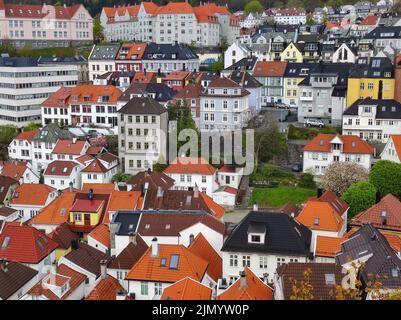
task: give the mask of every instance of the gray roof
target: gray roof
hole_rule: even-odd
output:
[[[76,56],[58,57],[51,56],[45,57],[41,57],[38,59],[38,63],[43,64],[85,64],[87,63],[87,59],[86,59],[81,55],[74,55]]]
[[[38,65],[38,59],[36,58],[22,57],[1,57],[0,60],[0,66],[7,67],[34,67]]]
[[[168,110],[159,103],[153,99],[148,97],[134,97],[126,103],[117,113],[130,114],[147,114],[160,115],[166,112]]]
[[[344,115],[358,115],[359,106],[367,105],[368,106],[377,106],[376,119],[401,119],[401,104],[397,101],[392,99],[388,100],[380,100],[368,98],[364,99],[359,99],[353,103],[350,107],[345,110]]]
[[[305,256],[309,255],[309,250],[311,238],[311,231],[287,215],[282,213],[251,211],[234,229],[224,243],[222,251],[271,253],[294,255],[301,255]],[[248,234],[249,230],[262,230],[263,225],[266,231],[264,242],[263,244],[248,243]]]
[[[120,44],[115,44],[111,45],[96,45],[92,52],[91,57],[90,55],[89,60],[112,60],[114,61],[120,47]]]
[[[366,285],[371,279],[369,275],[380,276],[380,281],[384,288],[401,288],[401,261],[393,250],[384,236],[374,227],[370,224],[365,224],[347,240],[341,244],[341,250],[335,257],[337,264],[342,265],[358,259],[367,259],[361,273],[361,279]]]
[[[185,47],[177,43],[173,44],[163,44],[149,43],[146,47],[143,56],[142,60],[187,60],[198,59],[198,55],[189,47]]]
[[[257,88],[262,86],[262,84],[254,77],[247,72],[239,71],[233,71],[228,77],[229,79],[234,81],[242,87],[246,89],[249,88]]]
[[[397,38],[401,37],[401,26],[381,26],[377,27],[367,34],[366,34],[364,38],[367,39],[388,39]]]
[[[47,142],[55,143],[60,139],[71,139],[75,136],[67,130],[61,129],[55,124],[51,123],[44,127],[35,135],[33,139],[34,141]]]

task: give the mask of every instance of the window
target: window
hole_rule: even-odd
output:
[[[261,242],[261,236],[259,235],[251,235],[251,242],[261,243],[259,242]]]
[[[178,269],[179,257],[179,255],[171,255],[170,260],[169,270],[170,269]]]
[[[238,265],[238,256],[236,255],[230,255],[230,266],[233,267],[231,266],[237,267]]]
[[[158,282],[155,282],[154,292],[156,296],[161,295],[162,293],[162,283]]]
[[[250,256],[243,256],[242,259],[242,266],[245,267],[245,266],[250,267]]]
[[[141,295],[143,295],[147,296],[148,294],[148,283],[146,282],[141,282]]]
[[[268,257],[266,256],[260,256],[259,259],[259,267],[265,269],[268,267]]]
[[[74,213],[74,221],[81,221],[81,214],[79,213]]]

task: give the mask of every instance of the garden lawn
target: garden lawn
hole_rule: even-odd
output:
[[[290,202],[297,205],[303,203],[307,198],[311,197],[316,196],[316,192],[314,189],[310,189],[287,187],[279,187],[277,188],[255,188],[252,193],[250,198],[249,205],[251,205],[256,202],[259,208],[268,207],[274,207],[278,208],[282,207],[286,203]]]

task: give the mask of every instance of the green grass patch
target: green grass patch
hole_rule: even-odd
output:
[[[341,128],[327,126],[322,128],[309,128],[307,127],[303,128],[295,127],[295,126],[291,124],[288,128],[288,139],[299,140],[309,140],[313,138],[319,134],[319,133],[330,134],[341,133]]]
[[[249,206],[256,202],[260,208],[265,207],[276,207],[278,208],[289,202],[297,205],[303,203],[307,198],[311,197],[316,196],[316,191],[312,189],[299,188],[287,187],[280,187],[276,188],[258,188],[254,189],[250,197]]]

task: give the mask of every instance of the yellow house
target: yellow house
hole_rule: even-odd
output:
[[[282,52],[280,56],[281,61],[294,62],[298,63],[302,63],[303,61],[303,57],[302,53],[299,49],[297,45],[292,42],[290,42],[287,46]]]
[[[69,220],[71,229],[75,232],[79,232],[85,238],[89,232],[91,232],[101,221],[102,214],[106,201],[102,199],[77,199],[74,204],[70,211],[70,215]]]
[[[299,90],[298,85],[308,76],[310,72],[317,64],[311,63],[288,63],[284,76],[283,93],[283,103],[290,106],[296,106],[299,95]]]
[[[395,79],[393,78],[394,68],[389,58],[372,58],[370,63],[362,64],[364,63],[358,63],[353,66],[348,79],[347,102],[347,107],[351,106],[356,100],[370,97],[373,99],[394,99],[395,85]]]

